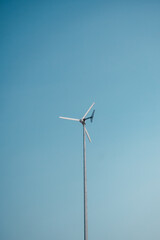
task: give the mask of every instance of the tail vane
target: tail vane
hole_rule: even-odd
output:
[[[95,111],[94,109],[90,118],[91,120],[92,123],[94,115]]]

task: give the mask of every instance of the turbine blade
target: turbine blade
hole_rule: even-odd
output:
[[[82,119],[84,119],[91,109],[94,105],[96,103],[93,103],[85,114]]]
[[[88,132],[86,128],[85,127],[85,131],[88,138],[91,143],[91,139]]]
[[[62,117],[60,116],[59,118],[68,120],[77,121],[79,122],[81,120],[77,119],[65,117]]]

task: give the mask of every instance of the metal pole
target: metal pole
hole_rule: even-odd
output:
[[[84,177],[83,175],[84,179],[84,240],[88,240],[88,225],[87,210],[87,181],[86,166],[86,150],[85,135],[85,121],[83,124],[83,173]]]

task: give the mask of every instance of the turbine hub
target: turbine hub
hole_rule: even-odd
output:
[[[85,117],[84,119],[80,119],[80,121],[84,126],[85,124]]]

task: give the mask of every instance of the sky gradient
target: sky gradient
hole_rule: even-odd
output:
[[[0,2],[1,35],[0,56],[0,132],[0,236],[0,240],[67,240],[83,240],[83,199],[82,126],[76,122],[65,121],[57,117],[62,116],[80,118],[94,101],[96,111],[93,123],[87,122],[87,129],[92,140],[91,144],[87,141],[87,173],[88,195],[88,222],[89,240],[160,240],[160,234],[160,119],[160,1],[76,1],[71,0],[63,1],[9,1]]]

